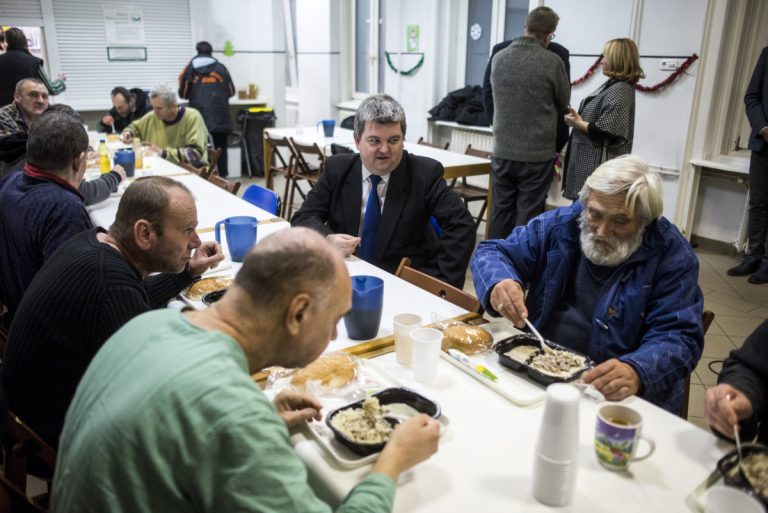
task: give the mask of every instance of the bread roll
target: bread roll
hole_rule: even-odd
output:
[[[490,333],[479,327],[462,325],[446,327],[443,332],[442,348],[444,351],[450,348],[456,349],[468,355],[476,354],[490,349],[493,343],[493,339]]]
[[[295,387],[303,389],[308,381],[318,381],[324,387],[330,389],[335,389],[343,387],[351,381],[356,375],[356,364],[353,356],[345,353],[329,353],[320,356],[319,358],[307,366],[296,371],[292,378],[291,382]]]

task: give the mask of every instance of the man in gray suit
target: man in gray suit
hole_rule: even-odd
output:
[[[553,10],[547,7],[538,7],[530,12],[527,18],[523,36],[513,40],[511,44],[496,54],[492,62],[491,79],[495,109],[492,123],[494,139],[491,180],[492,184],[492,207],[489,226],[489,238],[506,238],[514,227],[523,224],[543,211],[547,192],[552,179],[555,154],[558,114],[569,104],[570,88],[564,65],[559,57],[546,49],[553,37],[559,18]]]

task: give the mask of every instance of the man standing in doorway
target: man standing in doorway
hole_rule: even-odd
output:
[[[538,7],[530,12],[527,18],[523,36],[515,39],[509,46],[499,52],[492,61],[491,80],[495,110],[493,119],[492,204],[488,238],[505,238],[515,226],[522,225],[543,211],[545,200],[552,178],[556,146],[557,116],[567,106],[570,96],[570,88],[563,61],[545,48],[554,36],[559,18],[553,10],[547,7]]]
[[[746,257],[742,263],[728,270],[727,275],[740,276],[750,275],[747,282],[757,284],[768,283],[768,255],[765,247],[768,234],[768,65],[768,48],[764,48],[759,58],[745,96],[746,112],[752,130],[747,146],[752,150],[749,171],[749,189],[748,245]]]
[[[216,59],[212,57],[213,48],[207,41],[201,41],[195,46],[198,54],[185,68],[182,72],[179,79],[179,97],[189,100],[189,105],[200,112],[212,137],[214,148],[223,150],[218,161],[218,175],[224,177],[228,176],[227,149],[227,135],[232,132],[232,127],[228,107],[228,98],[235,94],[235,89],[227,68]]]

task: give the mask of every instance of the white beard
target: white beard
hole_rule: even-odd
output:
[[[580,240],[581,248],[583,253],[589,261],[596,265],[611,267],[617,266],[625,261],[636,252],[642,243],[644,231],[644,227],[629,239],[624,240],[614,236],[599,238],[590,228],[586,219],[586,212],[582,212],[579,222],[580,230]]]

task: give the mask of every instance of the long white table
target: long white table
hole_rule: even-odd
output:
[[[526,407],[516,406],[448,363],[441,361],[437,380],[429,386],[414,382],[411,370],[398,365],[391,353],[372,360],[395,379],[437,401],[451,423],[436,455],[403,475],[398,486],[395,508],[397,512],[441,512],[488,511],[531,512],[556,510],[539,504],[530,494],[534,446],[543,409],[543,402]],[[656,452],[647,460],[633,464],[629,473],[614,473],[600,467],[592,453],[596,405],[582,399],[579,424],[580,450],[577,491],[572,505],[561,510],[575,512],[695,512],[685,498],[715,469],[715,463],[730,447],[707,432],[634,396],[623,402],[641,411],[645,421],[644,432],[656,440]],[[212,227],[215,221],[234,215],[251,215],[260,220],[258,238],[288,227],[288,223],[236,197],[170,163],[158,160],[153,166],[152,173],[170,176],[186,184],[194,192],[200,221],[200,236],[205,240],[213,239]],[[350,275],[370,274],[382,277],[385,281],[384,308],[378,338],[391,336],[393,315],[404,312],[417,313],[428,323],[433,312],[443,319],[468,313],[353,256],[346,261]],[[333,504],[338,504],[371,466],[344,471],[330,462],[314,442],[298,432],[292,436],[297,452],[307,465],[311,483],[319,495]],[[114,220],[118,198],[111,199],[93,208],[91,214],[96,223],[106,227]],[[330,344],[328,350],[348,349],[360,343],[348,338],[340,321],[338,339]],[[229,268],[232,275],[240,268],[236,262]]]
[[[490,173],[490,160],[460,153],[431,147],[406,141],[404,146],[407,151],[412,154],[431,158],[441,163],[444,168],[444,178],[449,179],[466,176],[486,175]],[[325,137],[321,129],[304,128],[299,134],[295,128],[269,128],[264,131],[274,138],[281,139],[285,137],[292,138],[298,143],[311,145],[315,142],[326,155],[330,155],[331,144],[338,144],[349,147],[354,148],[353,131],[336,127],[334,136],[329,138]],[[265,166],[271,161],[271,149],[265,140],[264,152]]]

